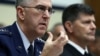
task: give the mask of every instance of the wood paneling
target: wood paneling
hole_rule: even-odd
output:
[[[96,24],[97,28],[99,28],[100,30],[100,0],[85,0],[85,4],[87,4],[91,6],[95,12]]]

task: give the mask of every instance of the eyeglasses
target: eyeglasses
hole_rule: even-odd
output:
[[[49,14],[53,14],[55,11],[51,8],[46,9],[48,8],[47,7],[42,5],[39,5],[35,7],[23,6],[21,7],[28,8],[33,8],[37,9],[40,13],[43,13],[47,10],[48,10]]]

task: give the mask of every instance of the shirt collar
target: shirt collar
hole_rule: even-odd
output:
[[[29,52],[27,51],[30,45],[30,43],[26,36],[25,35],[20,28],[17,22],[16,23],[17,27],[22,39],[26,52]],[[34,48],[34,40],[32,43],[32,44]]]
[[[82,54],[84,55],[86,51],[88,54],[88,50],[87,47],[84,49],[72,41],[70,40],[67,42],[74,47],[76,49]]]

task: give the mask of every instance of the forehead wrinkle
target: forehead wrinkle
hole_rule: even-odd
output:
[[[36,5],[42,5],[48,7],[50,7],[51,9],[52,5],[51,1],[47,0],[45,1],[39,0],[34,1],[36,2]]]

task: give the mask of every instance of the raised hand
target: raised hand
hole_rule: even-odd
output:
[[[57,39],[53,41],[53,36],[51,32],[48,32],[49,36],[44,46],[43,50],[41,54],[41,56],[58,56],[63,52],[63,48],[64,46],[68,41],[68,36],[65,34],[63,34],[65,33],[61,31],[60,33],[60,37],[59,35]]]

